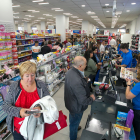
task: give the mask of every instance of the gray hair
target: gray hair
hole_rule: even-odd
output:
[[[78,67],[81,65],[83,66],[85,62],[84,59],[86,59],[82,56],[78,56],[76,57],[75,57],[74,61],[73,66]]]
[[[44,43],[44,45],[47,45],[48,44],[46,40]]]

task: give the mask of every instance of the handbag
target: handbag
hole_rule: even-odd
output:
[[[62,111],[59,111],[59,116],[58,120],[51,124],[45,123],[44,126],[44,135],[43,139],[45,139],[50,136],[56,133],[66,127],[67,127],[67,121],[66,123],[67,118],[68,117],[64,115]]]

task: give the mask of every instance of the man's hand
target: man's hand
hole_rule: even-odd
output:
[[[22,108],[20,111],[20,116],[23,118],[29,116],[31,115],[29,114],[27,114],[24,112],[29,111],[30,111],[30,109]]]
[[[92,93],[90,96],[93,100],[94,102],[95,98],[95,97]]]

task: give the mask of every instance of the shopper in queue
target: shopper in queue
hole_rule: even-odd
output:
[[[61,43],[57,42],[56,42],[54,46],[53,45],[52,50],[56,50],[57,52],[57,50],[61,50],[61,47],[58,45]]]
[[[122,58],[123,56],[122,60],[121,65],[119,65],[115,64],[116,67],[121,67],[130,68],[132,64],[132,60],[133,56],[132,58],[132,53],[130,52],[128,48],[128,44],[126,43],[125,43],[121,45],[120,48],[123,53],[123,54]]]
[[[81,56],[77,56],[76,58],[75,56],[73,67],[66,73],[65,80],[64,96],[65,104],[66,107],[69,111],[69,116],[70,126],[69,124],[70,132],[70,140],[77,140],[77,135],[78,129],[80,129],[79,125],[82,117],[83,115],[83,113],[87,108],[89,104],[90,106],[95,99],[94,95],[90,95],[90,91],[86,80],[84,75],[84,71],[86,67],[87,62],[85,58]]]
[[[86,57],[87,65],[84,72],[85,76],[86,77],[90,78],[92,85],[93,83],[94,82],[97,71],[97,66],[96,62],[92,59],[93,57],[93,51],[91,50],[87,50],[84,55],[85,59]],[[90,90],[92,93],[92,89],[90,86]]]
[[[45,46],[44,45],[45,40],[46,42],[46,38],[44,38],[42,44],[41,42],[41,47]]]
[[[66,47],[73,45],[71,44],[71,40],[69,39],[68,39],[66,45]]]
[[[41,47],[39,45],[38,41],[35,41],[35,46],[32,46],[32,58],[36,60],[37,59],[37,55],[40,53],[41,49]]]
[[[50,40],[49,39],[47,47],[48,45],[52,51],[52,41]]]
[[[132,102],[134,113],[133,125],[136,138],[136,140],[140,140],[140,82],[136,83],[136,84],[131,90],[131,86],[133,83],[130,79],[126,79],[127,85],[126,92],[125,94],[127,99],[132,99]],[[137,79],[140,80],[140,68],[138,71],[138,75]]]
[[[45,83],[39,80],[35,80],[36,74],[36,64],[29,61],[25,61],[27,62],[22,63],[19,68],[20,72],[21,80],[15,82],[11,84],[9,91],[7,94],[2,107],[4,111],[8,115],[6,119],[8,130],[12,132],[13,134],[14,140],[24,140],[23,136],[21,135],[19,131],[23,121],[25,118],[26,117],[30,115],[25,113],[27,110],[28,112],[32,104],[41,98],[46,96],[49,95],[49,92]],[[33,109],[36,109],[40,110],[42,109],[38,106]],[[37,114],[36,118],[40,118],[40,114]]]
[[[111,40],[109,44],[110,45],[115,48],[117,44],[116,41],[113,36],[111,36]]]
[[[118,46],[117,49],[119,55],[121,52],[120,48],[121,44],[121,40],[118,40],[117,42],[118,44]]]
[[[105,41],[103,40],[100,47],[100,54],[106,53],[105,52]]]
[[[51,52],[51,50],[47,43],[47,42],[48,41],[44,42],[44,45],[41,49],[41,50],[40,54],[44,54],[43,55]]]

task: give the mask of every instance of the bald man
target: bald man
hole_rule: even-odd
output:
[[[65,82],[64,96],[65,104],[66,107],[69,111],[69,117],[70,127],[69,125],[70,131],[70,140],[75,140],[77,139],[77,135],[78,129],[80,129],[79,125],[84,111],[87,109],[88,105],[91,105],[92,103],[95,99],[94,95],[90,95],[90,92],[89,87],[85,78],[84,73],[85,67],[86,69],[87,62],[85,58],[81,56],[77,56],[76,58],[75,56],[73,67],[66,73]]]

